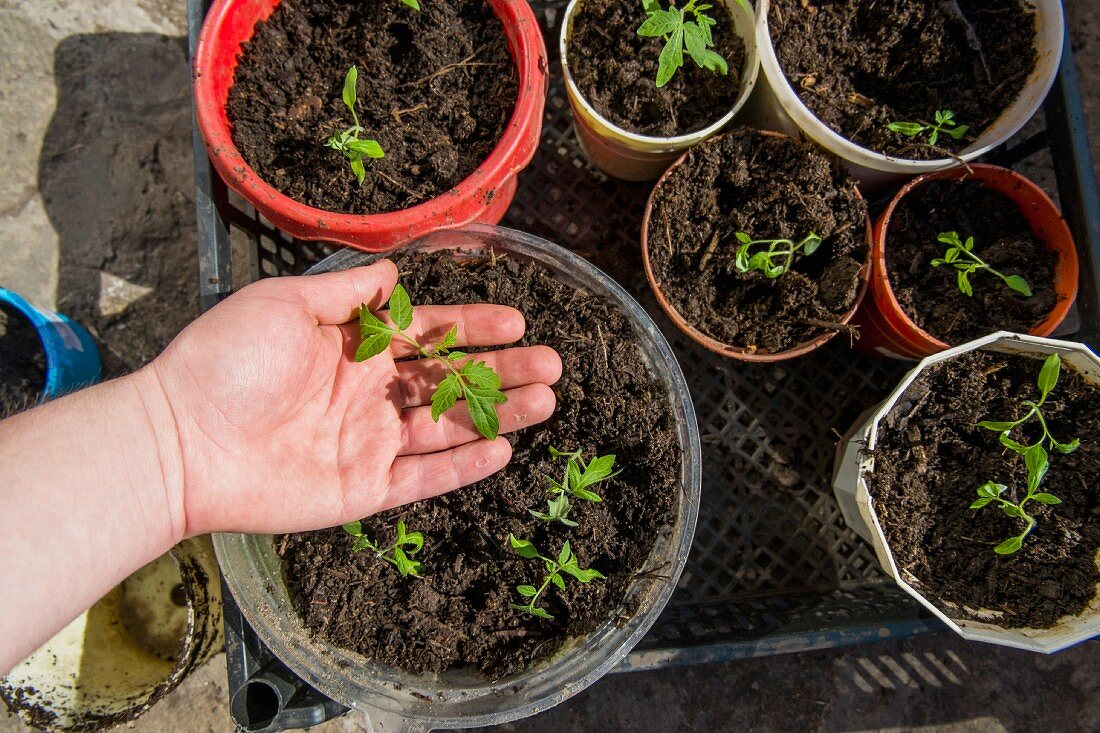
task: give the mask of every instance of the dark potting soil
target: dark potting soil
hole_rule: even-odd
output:
[[[599,114],[621,128],[643,135],[668,137],[690,133],[711,125],[731,110],[737,100],[745,57],[744,43],[734,31],[732,15],[721,0],[707,13],[718,22],[712,31],[716,51],[726,59],[729,71],[726,76],[699,68],[685,52],[684,64],[664,87],[657,89],[656,82],[659,56],[665,44],[664,39],[638,36],[636,30],[647,18],[641,3],[606,0],[585,0],[575,14],[567,51],[571,73],[580,92]]]
[[[485,0],[422,3],[420,13],[394,0],[283,0],[244,48],[227,103],[235,143],[250,166],[269,184],[293,199],[324,210],[361,215],[399,210],[436,197],[469,176],[498,143],[517,103],[518,80],[501,23]],[[343,154],[323,145],[328,138],[353,124],[341,97],[345,73],[354,63],[359,73],[356,109],[365,130],[360,137],[378,140],[386,157],[366,161],[366,179],[360,188]]]
[[[891,218],[884,249],[888,274],[894,294],[905,313],[926,332],[953,346],[998,330],[1026,332],[1046,318],[1059,300],[1053,285],[1056,256],[1034,235],[1014,201],[974,181],[932,181],[916,188],[900,202]],[[981,271],[969,275],[973,296],[967,296],[958,288],[956,270],[949,266],[931,267],[932,260],[945,256],[948,246],[938,241],[939,233],[956,231],[962,240],[974,236],[974,252],[999,273],[1024,277],[1033,292],[1029,298],[1015,292],[994,275]]]
[[[744,129],[711,140],[692,149],[686,160],[672,171],[656,191],[647,234],[649,254],[659,286],[673,307],[692,325],[721,342],[759,352],[782,352],[830,331],[822,323],[836,324],[854,304],[860,288],[860,270],[867,257],[866,206],[843,167],[812,145]],[[798,243],[812,231],[824,239],[819,249],[811,256],[796,255],[791,271],[771,280],[758,270],[742,274],[735,267],[738,231],[758,240],[788,238]]]
[[[670,523],[680,487],[681,453],[664,389],[651,380],[639,356],[637,340],[625,316],[606,301],[564,285],[543,268],[508,258],[460,266],[447,255],[399,258],[403,281],[416,304],[490,302],[514,306],[526,314],[527,332],[521,344],[548,344],[563,357],[563,377],[554,388],[559,400],[555,414],[549,421],[508,436],[515,454],[507,468],[469,488],[364,519],[365,534],[389,542],[398,518],[424,535],[422,579],[404,578],[370,552],[352,553],[350,538],[339,528],[284,536],[281,551],[295,606],[308,628],[334,644],[415,673],[471,665],[494,679],[522,670],[535,660],[553,655],[568,637],[589,633],[607,620],[619,606],[632,579],[644,566],[658,533]],[[572,518],[580,524],[574,529],[530,517],[528,509],[546,510],[546,476],[559,477],[565,465],[551,460],[548,447],[583,451],[586,460],[612,452],[622,473],[601,486],[603,503],[575,502]],[[515,556],[507,545],[508,532],[532,541],[545,554],[558,551],[567,539],[584,567],[594,567],[608,578],[585,585],[570,582],[564,592],[551,588],[544,604],[555,620],[542,620],[511,608],[518,584],[541,582],[544,567]]]
[[[5,303],[0,305],[0,418],[13,414],[34,405],[45,384],[45,355],[42,343],[31,322],[17,310]]]
[[[996,433],[975,426],[980,420],[1013,420],[1022,416],[1020,400],[1039,398],[1036,382],[1043,361],[1020,356],[973,352],[935,366],[913,383],[881,425],[875,455],[875,469],[868,483],[875,508],[900,570],[918,579],[914,586],[953,617],[977,619],[972,610],[987,609],[1004,613],[998,622],[1008,627],[1049,627],[1063,615],[1081,612],[1095,596],[1100,578],[1095,559],[1100,546],[1100,487],[1095,480],[1100,470],[1100,393],[1063,363],[1062,375],[1042,410],[1051,432],[1060,442],[1080,438],[1081,447],[1070,455],[1050,451],[1050,469],[1040,489],[1062,499],[1061,505],[1047,506],[1031,501],[1025,507],[1038,523],[1016,554],[1005,556],[995,554],[992,547],[1022,531],[1025,523],[992,506],[970,511],[978,487],[990,480],[1010,486],[1012,501],[1025,496],[1027,471],[1022,457],[1001,447]],[[1034,420],[1014,438],[1031,445],[1042,436]]]
[[[1019,95],[1038,60],[1034,13],[1019,0],[958,0],[962,16],[950,11],[951,3],[938,0],[810,0],[773,0],[770,7],[769,26],[781,68],[797,93],[818,119],[841,135],[869,149],[908,159],[940,159],[965,148],[1000,116]],[[957,141],[942,133],[933,149],[926,135],[910,138],[886,128],[891,122],[930,122],[939,110],[952,110],[958,123],[970,126],[967,135]],[[980,53],[968,41],[968,25],[976,36]]]

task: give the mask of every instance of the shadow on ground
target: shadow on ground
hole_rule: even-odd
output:
[[[101,344],[107,376],[128,372],[153,358],[197,313],[197,258],[194,235],[190,86],[186,39],[155,34],[114,32],[70,36],[59,44],[55,53],[57,109],[48,127],[39,160],[39,186],[50,221],[59,236],[58,308],[90,328]]]

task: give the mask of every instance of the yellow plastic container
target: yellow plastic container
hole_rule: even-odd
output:
[[[755,19],[753,13],[737,0],[724,0],[734,20],[734,31],[743,41],[745,48],[745,63],[742,73],[740,89],[735,104],[727,113],[706,128],[688,134],[671,137],[653,137],[633,133],[616,126],[598,113],[583,97],[571,76],[567,50],[573,19],[584,0],[572,0],[566,9],[559,41],[562,72],[573,116],[574,127],[583,152],[598,167],[610,176],[629,181],[655,181],[684,151],[721,131],[742,108],[756,84],[759,68],[755,37]]]

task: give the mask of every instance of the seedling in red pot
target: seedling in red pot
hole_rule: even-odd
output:
[[[1002,279],[1008,287],[1026,297],[1030,297],[1033,293],[1025,279],[1016,275],[1005,275],[989,266],[983,259],[973,252],[975,243],[973,237],[968,237],[964,242],[956,231],[939,234],[938,241],[949,246],[943,258],[932,259],[931,266],[951,265],[957,271],[957,283],[960,291],[967,296],[973,296],[973,291],[969,276],[980,270],[985,271]]]
[[[580,567],[568,541],[564,543],[556,560],[543,556],[530,541],[518,539],[509,533],[508,539],[513,552],[526,559],[540,560],[544,563],[547,573],[540,586],[536,588],[532,585],[519,585],[516,589],[519,594],[528,601],[526,605],[512,604],[512,608],[522,611],[543,619],[553,619],[552,615],[536,604],[551,583],[563,591],[566,587],[565,576],[569,576],[585,584],[597,579],[606,579],[601,573],[593,569],[584,569]]]
[[[1037,380],[1040,396],[1038,402],[1030,400],[1020,400],[1020,405],[1027,410],[1019,419],[1008,421],[994,421],[986,420],[978,423],[979,427],[1000,433],[999,438],[1002,445],[1015,452],[1026,456],[1035,445],[1042,446],[1045,440],[1051,449],[1066,454],[1074,451],[1080,446],[1080,440],[1076,438],[1065,443],[1060,442],[1051,435],[1046,419],[1043,414],[1042,409],[1049,395],[1056,385],[1060,375],[1061,360],[1058,354],[1051,354],[1044,362]],[[1036,444],[1030,445],[1019,442],[1011,436],[1013,430],[1033,419],[1037,420],[1042,430],[1042,435]]]
[[[928,132],[928,144],[935,146],[941,133],[945,134],[956,140],[962,139],[969,129],[969,125],[957,125],[953,111],[947,110],[942,110],[935,113],[935,122],[892,122],[887,125],[889,130],[900,133],[908,137],[915,137],[923,133]]]
[[[463,398],[474,426],[481,435],[490,440],[496,439],[499,431],[499,420],[496,406],[507,401],[506,395],[500,390],[501,382],[499,375],[484,362],[471,358],[464,352],[450,349],[457,343],[458,326],[453,326],[435,346],[426,346],[407,333],[413,322],[413,308],[407,291],[398,283],[391,295],[388,306],[391,326],[372,314],[365,304],[360,306],[360,334],[363,339],[354,357],[359,362],[372,358],[386,350],[395,336],[404,340],[415,348],[420,357],[433,360],[442,365],[447,373],[432,395],[432,417],[437,423],[443,413],[455,406],[459,397]]]
[[[729,70],[725,58],[715,51],[712,29],[717,22],[704,12],[714,7],[709,4],[696,4],[696,0],[691,0],[681,9],[671,4],[668,9],[662,9],[659,0],[642,0],[647,18],[636,31],[640,37],[664,37],[665,44],[660,55],[656,83],[657,88],[664,87],[683,64],[683,56],[685,48],[698,67],[725,75]],[[689,13],[694,20],[687,20]]]
[[[352,66],[346,74],[342,96],[343,102],[351,113],[354,124],[346,130],[329,138],[325,145],[342,153],[347,159],[351,170],[356,177],[359,186],[365,179],[364,157],[375,159],[384,158],[384,152],[378,142],[372,139],[360,139],[359,134],[365,130],[361,125],[355,109],[357,80],[358,75],[356,66]],[[408,0],[408,2],[416,3],[416,0]]]
[[[570,497],[593,502],[602,502],[602,497],[591,490],[596,485],[613,477],[620,472],[613,472],[615,455],[598,456],[586,464],[582,459],[580,451],[564,452],[550,446],[549,450],[553,458],[566,458],[567,462],[561,482],[549,478],[551,497],[548,501],[548,511],[544,513],[533,510],[528,511],[535,517],[549,522],[558,521],[570,527],[578,525],[567,517],[572,509]]]
[[[399,519],[396,528],[396,536],[393,544],[383,548],[362,533],[362,521],[356,521],[341,525],[345,532],[354,538],[352,550],[357,552],[367,550],[374,552],[377,557],[394,565],[404,578],[410,575],[418,576],[422,564],[410,558],[423,548],[423,535],[419,532],[408,532],[405,523]]]
[[[775,279],[789,271],[793,263],[795,254],[800,252],[807,256],[813,254],[822,243],[822,238],[812,232],[796,244],[792,239],[754,240],[746,232],[737,232],[735,236],[740,244],[735,259],[735,266],[738,271],[745,273],[753,271],[761,271],[768,279]],[[750,250],[759,245],[767,245],[767,249],[750,254]]]
[[[1037,524],[1036,519],[1024,509],[1031,500],[1048,505],[1062,504],[1059,498],[1051,494],[1037,491],[1049,468],[1048,454],[1040,443],[1028,448],[1024,454],[1028,472],[1027,481],[1027,493],[1020,502],[1012,502],[1002,496],[1009,489],[1006,485],[988,481],[977,489],[978,499],[970,505],[970,509],[977,510],[994,503],[1002,509],[1008,516],[1024,520],[1026,524],[1023,532],[1000,543],[993,549],[997,554],[1006,555],[1013,554],[1021,548],[1023,542]]]

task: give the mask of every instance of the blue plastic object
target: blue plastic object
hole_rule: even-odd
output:
[[[46,378],[39,402],[45,402],[101,380],[101,360],[97,345],[85,328],[64,315],[36,308],[18,294],[0,287],[0,302],[9,304],[25,316],[33,325],[43,345],[45,353]]]

